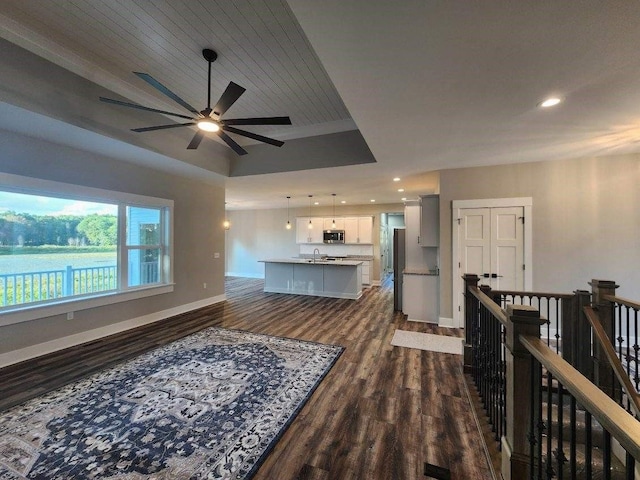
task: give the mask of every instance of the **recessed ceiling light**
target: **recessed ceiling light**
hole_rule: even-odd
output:
[[[406,201],[408,199],[406,197],[402,197],[401,199],[402,201]]]
[[[346,200],[342,200],[341,203],[342,204],[346,204]]]
[[[315,203],[314,201],[314,205],[319,205],[319,203],[317,200]]]
[[[396,182],[400,181],[400,177],[397,177],[393,178],[393,181]]]
[[[400,188],[399,190],[398,188],[398,192],[404,192],[405,191],[404,188]]]
[[[370,202],[373,203],[377,200],[374,199],[371,199]]]
[[[562,100],[558,97],[551,97],[546,99],[539,104],[540,107],[545,108],[551,107],[559,104]]]

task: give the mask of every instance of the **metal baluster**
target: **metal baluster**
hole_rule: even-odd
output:
[[[611,480],[611,435],[605,428],[604,433],[604,441],[603,454],[604,458],[603,467],[603,474],[605,480]]]
[[[561,310],[560,309],[560,305],[556,298],[555,302],[555,308],[556,330],[555,336],[556,342],[556,353],[559,353],[560,349],[560,315]]]
[[[535,393],[537,387],[538,389],[540,384],[536,385],[536,374],[537,370],[535,357],[531,354],[530,361],[530,369],[532,373],[530,377],[531,378],[530,385],[531,396],[530,399],[530,416],[528,437],[529,445],[529,479],[534,480],[535,476],[534,475],[535,447],[536,443],[535,426],[536,410],[536,401],[537,397]]]
[[[493,346],[492,351],[492,370],[494,374],[492,384],[493,388],[492,397],[494,415],[496,423],[496,432],[495,439],[499,442],[502,434],[501,429],[501,421],[499,409],[499,392],[500,384],[501,366],[499,356],[498,354],[500,350],[500,338],[499,329],[500,323],[492,314],[491,318],[492,328],[492,342]]]
[[[590,479],[592,478],[592,452],[593,448],[592,441],[592,417],[590,413],[585,410],[585,437],[586,435],[585,444],[585,478]]]
[[[545,425],[542,413],[543,398],[542,377],[542,364],[538,362],[537,367],[538,388],[537,393],[538,391],[538,410],[537,441],[537,478],[542,479],[542,469],[543,465],[542,461],[543,455],[543,434],[545,431]]]
[[[569,460],[570,464],[570,471],[571,479],[575,480],[577,475],[576,454],[577,456],[576,447],[577,442],[576,435],[576,411],[577,407],[575,398],[572,394],[570,397],[570,456]]]
[[[558,404],[557,408],[558,412],[557,415],[558,431],[557,448],[555,454],[557,463],[558,479],[563,480],[564,469],[563,469],[566,458],[564,454],[563,447],[564,436],[563,433],[564,428],[563,425],[563,385],[558,382]]]
[[[639,389],[640,379],[638,352],[640,350],[640,346],[638,344],[638,310],[635,310],[634,323],[634,334],[635,332],[633,350],[634,348],[634,355],[635,371],[634,378],[636,392]]]
[[[630,365],[631,360],[630,353],[631,349],[630,334],[630,308],[628,305],[626,308],[626,373],[629,377],[631,372]],[[630,400],[627,394],[626,399],[626,407],[627,411],[631,411]]]
[[[622,328],[622,305],[618,305],[614,307],[614,325],[618,324],[617,325],[617,336],[618,347],[617,349],[618,357],[622,362],[623,356],[623,346],[624,340]],[[617,398],[618,403],[623,407],[623,399],[622,390],[621,386],[618,381],[614,381],[614,398],[618,397]],[[614,373],[612,368],[611,371],[612,378],[615,378]]]
[[[633,456],[628,452],[626,452],[625,473],[625,479],[628,480],[634,480],[635,476],[635,460]]]
[[[505,362],[506,354],[505,340],[506,335],[506,331],[504,327],[500,324],[501,342],[501,374],[502,372],[501,381],[501,397],[500,401],[501,411],[501,416],[502,434],[504,435],[506,432],[507,419],[505,410],[506,406],[506,360]]]
[[[548,480],[552,479],[555,474],[553,467],[552,437],[552,382],[553,378],[551,373],[547,370],[547,441],[546,464],[546,472]]]

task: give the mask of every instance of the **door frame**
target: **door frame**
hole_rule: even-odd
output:
[[[460,262],[459,242],[460,232],[460,226],[457,220],[460,216],[460,209],[483,208],[516,207],[523,207],[525,220],[524,224],[523,253],[523,259],[525,267],[524,276],[524,290],[531,290],[533,277],[532,258],[532,226],[533,222],[532,211],[532,197],[517,197],[513,198],[482,199],[466,200],[452,200],[452,303],[453,325],[464,329],[464,320],[460,303],[460,298],[457,294],[458,278],[456,278],[458,273],[456,265]]]

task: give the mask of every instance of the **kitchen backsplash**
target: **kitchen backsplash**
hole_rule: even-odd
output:
[[[373,256],[373,245],[360,245],[328,244],[301,244],[299,251],[300,255],[312,255],[315,248],[319,249],[321,255],[334,256]]]

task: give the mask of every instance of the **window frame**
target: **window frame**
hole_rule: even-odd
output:
[[[10,192],[53,197],[73,200],[116,204],[118,211],[118,239],[117,254],[118,278],[116,290],[66,297],[5,307],[0,310],[0,327],[56,315],[68,314],[69,318],[72,312],[173,292],[174,288],[173,275],[173,200],[77,185],[10,174],[0,173],[0,190]],[[128,286],[126,227],[126,215],[128,206],[160,209],[161,239],[160,282],[132,287]]]

